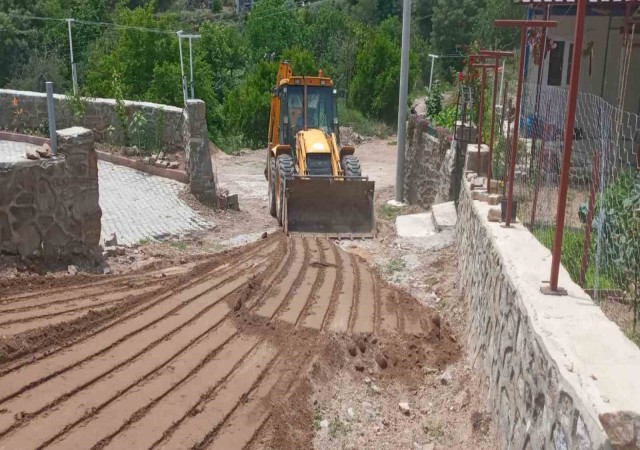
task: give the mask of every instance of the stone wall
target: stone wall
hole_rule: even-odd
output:
[[[189,100],[187,106],[183,109],[176,107],[151,103],[124,101],[129,124],[136,112],[141,112],[146,119],[144,135],[150,139],[153,147],[171,151],[184,150],[186,154],[186,166],[190,179],[190,191],[202,201],[209,204],[214,204],[216,197],[216,189],[210,157],[205,103],[200,100]],[[40,93],[0,89],[0,129],[21,132],[37,132],[43,135],[48,135],[48,123],[46,94]],[[84,98],[85,112],[82,126],[92,131],[95,141],[118,145],[122,145],[124,141],[122,125],[116,114],[116,101],[112,99],[102,99]],[[56,123],[58,129],[76,125],[69,99],[63,95],[55,95]]]
[[[27,160],[9,163],[0,163],[0,251],[25,256],[40,254],[50,257],[57,257],[90,253],[98,248],[101,229],[101,211],[99,204],[97,159],[94,147],[93,135],[90,130],[77,127],[58,131],[58,157],[49,159]]]
[[[415,114],[409,118],[407,132],[407,142],[405,154],[405,168],[404,199],[411,204],[418,204],[425,208],[431,207],[438,196],[438,201],[449,201],[449,198],[442,199],[443,194],[449,192],[451,184],[451,175],[455,154],[455,150],[451,153],[451,146],[449,137],[443,134],[438,139],[427,133],[429,122]]]
[[[568,296],[546,296],[539,292],[544,280],[548,280],[550,267],[550,252],[525,228],[518,224],[508,229],[487,221],[489,205],[471,200],[469,184],[465,181],[461,191],[456,232],[459,251],[461,277],[460,283],[469,305],[469,358],[474,367],[484,375],[488,401],[497,426],[500,449],[640,449],[640,351],[570,278],[567,272],[561,268],[560,285],[568,290]]]
[[[86,98],[82,102],[84,106],[84,116],[81,124],[74,118],[70,100],[66,96],[57,94],[54,97],[56,116],[57,129],[80,125],[93,131],[95,141],[119,145],[124,143],[124,128],[116,114],[116,101],[112,99]],[[182,133],[183,109],[177,107],[144,102],[124,101],[128,124],[136,112],[141,112],[147,121],[144,130],[141,134],[151,147],[170,150],[182,150],[186,148],[187,139]],[[34,133],[48,135],[48,122],[46,93],[41,93],[0,89],[0,129],[25,133]]]

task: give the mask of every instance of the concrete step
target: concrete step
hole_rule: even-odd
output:
[[[396,221],[396,228],[397,236],[403,238],[422,238],[431,236],[437,233],[437,231],[431,213],[421,213],[416,214],[397,216]]]
[[[431,208],[432,219],[437,231],[441,231],[447,229],[452,229],[455,227],[457,220],[457,213],[455,208],[455,204],[452,200],[451,202],[442,203],[434,205]]]

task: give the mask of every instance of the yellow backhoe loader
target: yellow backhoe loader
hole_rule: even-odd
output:
[[[282,62],[277,73],[276,85],[272,93],[266,167],[265,174],[269,183],[269,196],[270,212],[284,228],[286,234],[308,234],[342,238],[374,237],[375,231],[374,204],[374,182],[362,176],[360,162],[354,155],[355,148],[348,146],[339,147],[339,129],[337,117],[336,93],[331,79],[323,76],[321,70],[317,77],[294,76],[288,62]]]

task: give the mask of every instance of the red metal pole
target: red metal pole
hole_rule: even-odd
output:
[[[504,155],[503,179],[503,197],[504,195],[508,180],[508,175],[507,166],[509,166],[509,162],[511,131],[511,120],[510,115],[511,109],[512,99],[509,99],[509,103],[507,108],[507,130],[506,147]],[[505,99],[506,97],[506,91],[505,93]]]
[[[595,199],[597,193],[599,189],[599,173],[600,153],[596,152],[594,156],[591,187],[586,222],[585,234],[583,247],[583,251],[581,263],[581,268],[579,278],[579,285],[584,288],[585,283],[589,252],[590,242],[590,237],[592,229],[592,224],[594,211]]]
[[[496,106],[498,82],[499,68],[499,60],[497,57],[495,61],[494,72],[493,94],[492,103],[491,128],[490,129],[489,155],[488,157],[487,180],[487,191],[490,195],[491,191],[492,167],[492,160],[494,141],[496,113]]]
[[[566,119],[564,132],[563,155],[557,210],[556,226],[553,244],[551,273],[550,280],[550,291],[558,293],[558,280],[565,219],[566,205],[574,128],[577,99],[579,87],[581,64],[581,58],[587,4],[587,0],[578,0],[574,37],[574,46],[572,58],[572,62]]]
[[[519,129],[521,102],[522,87],[523,83],[526,43],[526,39],[527,35],[526,28],[521,28],[521,36],[518,81],[517,85],[515,118],[512,142],[512,148],[510,156],[508,181],[507,206],[505,226],[508,227],[511,225],[511,217],[513,205],[513,196],[515,169],[515,165],[517,154],[517,150],[519,134]]]
[[[476,167],[476,171],[480,176],[481,162],[481,156],[482,134],[483,124],[484,102],[484,94],[486,75],[486,68],[483,64],[482,68],[481,81],[481,88],[479,106],[479,114],[477,134],[478,139],[477,160]]]

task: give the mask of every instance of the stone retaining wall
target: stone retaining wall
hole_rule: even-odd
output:
[[[434,137],[427,133],[429,122],[415,114],[408,119],[407,142],[405,154],[405,168],[404,199],[411,204],[418,204],[424,208],[428,208],[437,201],[442,203],[453,199],[448,196],[453,196],[451,178],[455,156],[455,150],[450,143],[448,137],[443,134],[439,139]]]
[[[216,200],[216,189],[210,157],[205,103],[201,100],[188,100],[187,106],[183,109],[177,107],[151,103],[124,101],[128,124],[132,121],[135,112],[141,112],[147,120],[144,133],[151,139],[154,147],[171,151],[184,150],[186,154],[186,166],[192,193],[204,203],[214,204]],[[7,90],[0,89],[0,129],[21,132],[37,132],[43,135],[48,135],[48,123],[46,94],[42,93]],[[116,113],[116,101],[112,99],[84,98],[85,111],[82,125],[93,132],[94,141],[120,145],[124,142],[123,127]],[[65,95],[54,95],[57,129],[78,125],[73,115],[70,101]]]
[[[500,449],[640,449],[640,351],[570,278],[563,268],[560,274],[560,285],[568,290],[568,296],[544,296],[539,289],[549,277],[550,253],[528,230],[519,224],[509,229],[487,221],[488,205],[471,199],[469,184],[465,181],[461,191],[456,232],[460,259],[461,285],[469,304],[470,328],[468,337],[470,363],[484,374],[489,403],[497,426]]]
[[[54,94],[57,129],[80,125],[93,131],[95,141],[117,145],[124,144],[124,134],[123,125],[116,115],[116,101],[113,99],[83,98],[84,116],[81,124],[74,118],[70,100],[64,95]],[[143,135],[154,148],[169,150],[185,150],[188,139],[182,134],[183,108],[146,102],[124,101],[128,124],[136,112],[141,112],[146,120]],[[48,136],[47,98],[44,93],[0,89],[0,129],[25,133],[36,133]]]
[[[50,257],[61,257],[76,254],[87,254],[98,249],[101,230],[101,211],[99,204],[97,160],[92,131],[83,128],[76,127],[58,131],[58,157],[49,159],[27,160],[10,163],[0,163],[0,251],[25,256],[40,254]]]

